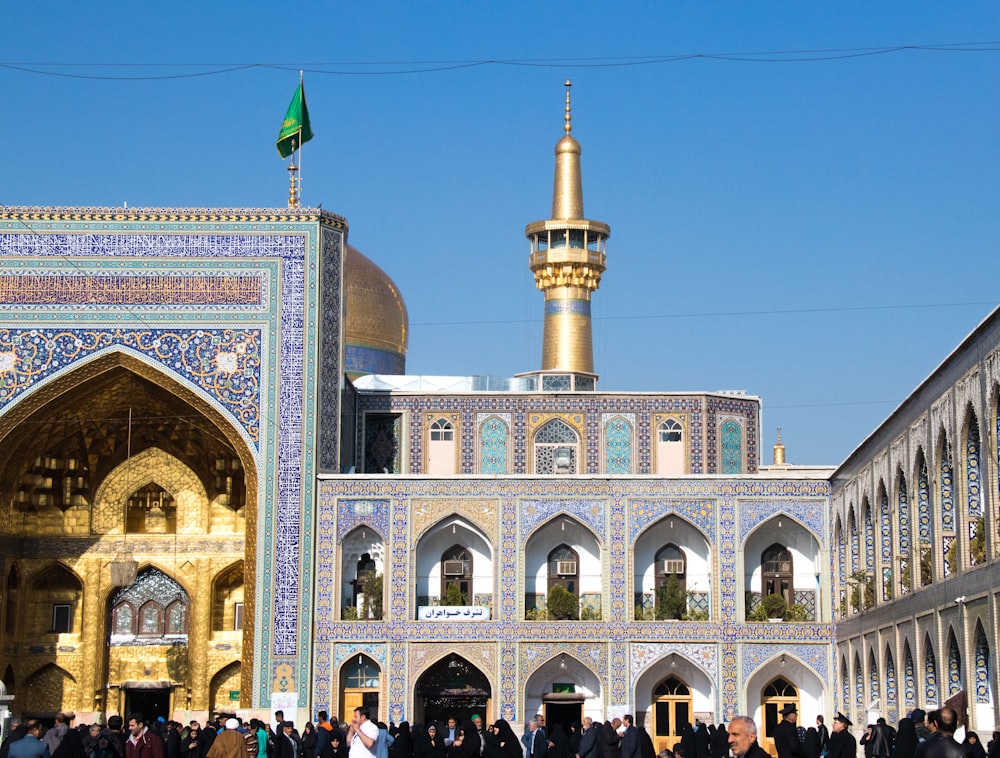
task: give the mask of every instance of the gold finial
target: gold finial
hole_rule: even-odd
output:
[[[781,441],[781,428],[777,427],[777,440],[773,448],[773,457],[774,459],[773,464],[776,466],[781,466],[786,465],[785,452],[785,447]]]
[[[569,135],[572,130],[571,115],[570,90],[572,83],[570,79],[566,79],[564,85],[566,88],[566,99],[564,121],[565,121],[564,128],[565,133]]]

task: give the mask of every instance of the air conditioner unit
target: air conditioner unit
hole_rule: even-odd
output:
[[[572,451],[568,448],[557,448],[555,452],[555,466],[557,471],[568,471],[572,465]]]
[[[575,575],[577,571],[577,562],[572,560],[561,560],[556,562],[556,573],[561,576],[571,575]]]
[[[466,562],[461,560],[449,560],[443,562],[443,573],[447,576],[464,576],[466,569]]]
[[[661,561],[659,569],[662,574],[684,574],[684,561],[676,559],[669,559]]]

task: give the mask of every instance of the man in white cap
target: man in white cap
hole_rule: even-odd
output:
[[[228,718],[225,723],[225,729],[216,738],[206,754],[206,758],[248,758],[248,752],[245,737],[238,731],[240,724],[236,718]]]

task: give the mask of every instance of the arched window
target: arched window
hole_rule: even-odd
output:
[[[164,631],[163,622],[163,607],[151,599],[145,603],[139,610],[139,621],[138,632],[139,636],[162,636]]]
[[[451,421],[446,418],[437,418],[430,423],[427,453],[427,473],[437,475],[452,475],[456,473],[457,461],[457,451],[454,426]]]
[[[539,428],[534,437],[535,474],[577,474],[579,438],[577,433],[571,426],[561,419],[553,419]]]
[[[786,604],[791,605],[794,601],[793,574],[793,565],[791,552],[782,545],[775,543],[764,550],[761,559],[762,581],[762,596],[774,594],[781,595],[785,600]]]
[[[989,643],[981,624],[977,622],[975,634],[975,689],[976,695],[975,702],[988,704],[992,702],[992,691],[990,679],[990,654]]]
[[[149,644],[149,639],[170,636],[170,644],[176,643],[178,637],[187,637],[187,608],[189,601],[187,594],[179,584],[170,577],[153,567],[139,573],[134,583],[128,587],[120,589],[111,602],[111,645]],[[143,638],[139,644],[137,638]]]
[[[880,691],[879,672],[875,655],[874,650],[870,650],[868,662],[869,674],[868,680],[869,682],[869,702],[877,702],[880,698]]]
[[[177,507],[172,495],[158,484],[153,482],[137,490],[129,497],[126,509],[126,529],[128,533],[176,534]]]
[[[681,475],[685,473],[686,464],[685,459],[684,433],[682,424],[676,419],[669,418],[663,421],[657,429],[656,454],[656,473],[665,476]]]
[[[441,605],[469,605],[473,603],[472,589],[473,567],[473,556],[469,549],[460,545],[454,545],[442,554],[441,563]]]
[[[113,610],[112,635],[135,636],[136,632],[135,625],[135,610],[131,604],[127,602],[122,602]]]

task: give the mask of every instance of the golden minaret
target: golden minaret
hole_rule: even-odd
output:
[[[594,374],[591,318],[591,293],[599,287],[601,276],[606,268],[606,241],[610,234],[610,226],[601,222],[585,219],[584,214],[579,142],[571,136],[570,80],[565,81],[566,90],[564,135],[556,145],[552,218],[527,224],[525,233],[531,244],[530,265],[537,287],[545,293],[545,307],[542,370],[558,370]]]

